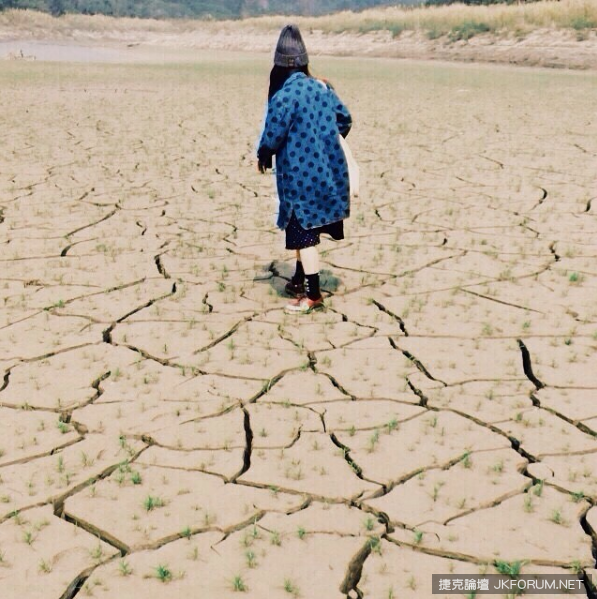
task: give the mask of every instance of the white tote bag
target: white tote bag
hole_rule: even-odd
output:
[[[354,158],[349,146],[343,135],[339,135],[340,144],[345,155],[347,162],[349,174],[350,194],[351,198],[358,198],[360,191],[360,169]],[[327,84],[321,80],[316,80],[324,87],[327,91]]]
[[[348,165],[350,188],[350,194],[351,198],[359,198],[360,188],[360,169],[354,158],[351,150],[345,138],[340,135],[339,137],[341,146],[345,155]]]

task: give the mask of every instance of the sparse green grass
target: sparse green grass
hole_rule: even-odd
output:
[[[593,29],[597,28],[597,16],[590,16],[580,15],[571,18],[570,23],[570,27],[576,30],[580,30]]]
[[[376,429],[369,439],[368,446],[368,450],[370,453],[375,451],[376,448],[379,441],[380,435],[379,431],[380,430]]]
[[[565,521],[560,510],[558,509],[554,509],[550,517],[550,521],[556,524],[560,525],[564,525]]]
[[[162,499],[156,496],[148,495],[145,499],[143,503],[144,508],[148,512],[160,507],[163,507],[164,503]]]
[[[532,492],[533,492],[535,496],[540,497],[542,496],[544,485],[544,480],[540,480],[537,484],[532,487]]]
[[[467,41],[474,36],[483,33],[487,33],[493,30],[490,25],[484,22],[480,22],[471,20],[466,20],[451,29],[448,35],[448,39],[453,42],[462,40]]]
[[[98,543],[90,552],[91,557],[95,560],[98,561],[104,556],[103,548],[100,542],[98,542]]]
[[[466,452],[463,458],[462,463],[463,467],[469,470],[472,466],[472,461],[470,452]]]
[[[155,576],[163,583],[171,581],[173,577],[173,575],[171,571],[167,565],[158,565],[155,569]]]
[[[236,575],[238,576],[235,576],[232,582],[233,590],[236,592],[244,592],[248,591],[248,588],[242,579],[241,575]]]
[[[52,570],[52,565],[46,561],[42,559],[39,564],[39,571],[46,574],[51,572]]]
[[[257,560],[255,552],[251,550],[247,550],[245,553],[245,557],[247,562],[247,566],[250,568],[255,568],[257,564]]]
[[[368,539],[368,542],[372,552],[381,555],[381,539],[377,536],[373,536]]]
[[[570,273],[568,278],[570,283],[579,283],[582,279],[582,275],[576,272],[571,272],[573,273]]]
[[[386,428],[388,433],[389,434],[398,428],[399,424],[397,419],[393,418],[386,424]]]
[[[500,560],[496,560],[494,565],[498,573],[505,575],[515,580],[521,573],[522,568],[525,562],[519,560],[511,562]]]
[[[295,583],[289,579],[285,579],[284,582],[284,590],[288,593],[297,598],[299,594],[299,590]]]

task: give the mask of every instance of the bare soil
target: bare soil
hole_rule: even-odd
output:
[[[0,189],[0,584],[2,599],[143,598],[393,598],[432,599],[431,574],[474,574],[521,566],[522,573],[594,573],[597,487],[597,202],[595,189],[597,77],[592,73],[383,60],[317,59],[318,70],[330,78],[355,117],[349,141],[362,172],[362,193],[346,223],[346,240],[321,243],[325,310],[301,318],[284,314],[284,286],[294,267],[275,223],[273,178],[256,173],[254,152],[265,100],[269,56],[194,51],[193,63],[114,65],[8,61],[0,63],[0,107],[3,117]]]

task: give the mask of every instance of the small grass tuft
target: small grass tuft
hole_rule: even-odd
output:
[[[519,560],[511,562],[500,560],[496,560],[494,564],[495,568],[500,574],[505,575],[513,579],[518,578],[521,573],[524,562]]]
[[[288,593],[296,597],[299,595],[299,591],[297,586],[289,579],[285,579],[284,582],[284,590]]]
[[[232,582],[233,586],[233,590],[236,592],[245,592],[249,589],[243,581],[241,575],[236,575],[238,576],[235,576]]]
[[[470,20],[466,20],[451,29],[448,35],[448,39],[453,42],[458,41],[466,41],[478,34],[487,33],[492,31],[492,27],[488,24],[484,22],[479,22]]]
[[[160,507],[163,507],[164,503],[161,498],[150,495],[148,495],[145,499],[143,503],[144,507],[148,512]]]
[[[173,577],[171,570],[165,565],[158,565],[155,569],[155,573],[157,578],[163,583],[171,581]]]

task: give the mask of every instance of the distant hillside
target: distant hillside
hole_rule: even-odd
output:
[[[97,14],[149,18],[194,18],[235,19],[244,17],[273,14],[315,16],[343,10],[351,10],[358,11],[378,6],[419,4],[421,0],[403,0],[399,1],[377,0],[0,0],[0,10],[15,8],[32,9],[59,15],[66,13]]]

